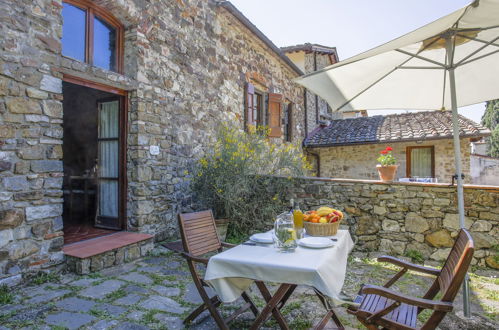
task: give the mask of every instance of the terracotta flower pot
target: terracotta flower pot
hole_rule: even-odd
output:
[[[388,165],[384,166],[380,165],[376,165],[379,174],[380,180],[386,182],[390,182],[394,180],[398,166],[399,165]]]

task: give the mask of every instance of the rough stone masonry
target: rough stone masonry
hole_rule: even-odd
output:
[[[446,260],[459,230],[459,223],[457,208],[456,187],[444,184],[400,183],[383,183],[379,181],[311,178],[299,178],[290,191],[290,198],[294,198],[304,210],[310,210],[322,205],[330,205],[344,211],[346,215],[343,225],[347,225],[355,242],[354,250],[367,255],[371,253],[375,255],[381,253],[400,256],[413,256],[417,253],[420,257],[437,265]],[[485,187],[465,185],[465,226],[470,232],[475,242],[475,250],[472,265],[484,266],[499,269],[498,233],[499,229],[499,188],[491,186]]]
[[[213,140],[216,128],[223,122],[244,128],[244,85],[255,80],[269,92],[282,94],[286,101],[294,103],[293,120],[294,142],[301,141],[304,133],[303,102],[304,90],[292,81],[299,73],[227,10],[212,0],[145,1],[139,0],[97,0],[92,2],[116,18],[124,27],[124,70],[122,74],[102,69],[61,55],[62,19],[62,0],[7,0],[1,2],[0,17],[0,156],[0,282],[10,284],[18,282],[25,272],[61,265],[65,261],[61,249],[64,243],[62,211],[63,207],[63,127],[62,84],[70,76],[128,91],[127,164],[127,229],[156,235],[160,239],[174,234],[176,230],[175,214],[181,210],[188,210],[191,204],[188,186],[188,175],[192,161],[203,154],[203,146]],[[154,155],[149,152],[149,146],[159,146],[159,154]]]

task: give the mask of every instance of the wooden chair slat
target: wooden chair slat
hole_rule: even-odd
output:
[[[201,211],[199,212],[187,213],[183,213],[182,215],[185,222],[194,221],[192,220],[197,221],[200,219],[211,219],[212,217],[212,213],[209,212],[211,211]]]
[[[375,295],[373,295],[373,296],[370,303],[367,307],[368,307],[368,310],[371,310],[375,305],[376,307],[377,301],[378,301],[380,297]]]
[[[212,252],[212,251],[217,250],[217,244],[213,244],[211,245],[203,246],[198,248],[194,248],[192,254],[195,255],[201,255]]]
[[[192,218],[188,220],[185,220],[184,224],[185,222],[186,227],[191,226],[197,224],[206,223],[211,224],[212,222],[212,218],[208,216],[204,216],[202,217],[196,218]]]
[[[374,298],[374,295],[365,295],[363,300],[362,300],[361,304],[359,308],[359,310],[368,310],[370,304],[372,304],[371,300]]]
[[[204,227],[203,227],[192,229],[188,229],[186,230],[186,234],[190,236],[192,235],[203,234],[209,238],[214,238],[216,231],[215,229],[208,226]]]
[[[204,229],[213,227],[213,224],[212,224],[208,222],[199,222],[201,223],[196,223],[186,224],[185,229],[186,231],[190,231],[198,229]]]
[[[192,242],[193,242],[199,239],[199,238],[203,238],[204,240],[205,236],[205,233],[203,232],[199,232],[201,233],[189,233],[189,237],[190,237]]]
[[[214,225],[209,221],[197,221],[191,220],[190,222],[186,222],[185,225],[185,229],[197,228],[201,227],[212,226]]]
[[[209,239],[209,240],[205,238],[204,240],[201,238],[197,238],[197,239],[190,242],[189,241],[189,246],[192,250],[201,248],[211,246],[213,246],[213,251],[219,248],[221,244],[215,240]],[[192,251],[190,252],[193,253]]]
[[[389,300],[388,299],[384,297],[380,297],[374,309],[375,312],[378,312],[386,308],[387,305]]]
[[[202,250],[207,252],[201,253],[202,254],[203,254],[215,251],[219,249],[220,245],[216,242],[204,242],[200,241],[194,245],[190,245],[191,253],[192,254],[196,256],[200,255],[200,252],[196,252],[196,251],[200,251]]]
[[[212,211],[210,210],[207,210],[203,211],[189,213],[185,213],[181,214],[183,220],[186,221],[202,218],[208,218],[212,217]]]
[[[209,235],[213,235],[216,233],[216,229],[211,227],[212,226],[202,226],[204,227],[193,228],[189,228],[185,230],[186,233],[191,239],[192,235],[202,234]]]
[[[402,304],[398,309],[394,310],[394,312],[397,311],[397,314],[392,315],[391,319],[393,319],[397,321],[399,323],[406,324],[406,321],[409,316],[408,313],[408,305],[406,304]]]
[[[418,308],[417,308],[414,306],[410,306],[408,305],[409,308],[413,309],[413,313],[411,313],[412,317],[411,318],[410,326],[413,326],[411,327],[416,328],[418,320],[417,315],[418,317]]]
[[[400,307],[395,309],[387,315],[386,318],[394,320],[398,320],[398,317],[401,311],[405,309],[406,309],[405,304],[404,304],[400,306],[398,306]],[[391,303],[395,302],[392,299]]]
[[[373,304],[371,306],[370,310],[372,310],[376,311],[379,303],[382,298],[381,296],[375,296],[373,300]]]
[[[217,243],[219,242],[215,239],[217,235],[216,231],[205,231],[203,232],[187,232],[187,234],[190,237],[189,244],[191,246],[198,242],[205,242],[208,240],[211,242]]]
[[[217,244],[215,243],[211,245],[205,245],[205,244],[194,247],[191,247],[191,254],[194,255],[202,255],[217,250]]]
[[[196,249],[210,247],[214,250],[208,251],[209,252],[219,249],[221,244],[216,240],[216,237],[206,237],[206,235],[204,239],[200,237],[196,238],[196,239],[189,242],[189,248],[191,249],[191,253],[195,255],[196,255],[194,251],[192,250],[198,250]]]
[[[374,309],[377,305],[378,302],[380,298],[380,296],[374,295],[373,296],[371,300],[369,305],[368,305],[366,310],[370,311]]]

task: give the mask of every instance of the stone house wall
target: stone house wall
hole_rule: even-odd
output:
[[[2,1],[0,19],[0,177],[0,279],[19,280],[23,272],[55,266],[63,262],[62,180],[64,175],[62,165],[63,110],[62,79],[67,74],[128,91],[127,201],[128,230],[154,234],[159,239],[176,234],[176,212],[189,210],[191,204],[188,180],[193,160],[202,156],[205,146],[213,140],[216,129],[224,121],[243,129],[244,85],[256,79],[272,92],[282,93],[287,100],[294,103],[294,142],[301,141],[304,133],[303,104],[303,89],[291,81],[299,75],[224,8],[216,6],[213,0],[154,1],[128,0],[121,1],[103,0],[94,1],[119,19],[125,28],[124,74],[110,72],[61,56],[62,0],[15,1]],[[161,147],[159,155],[151,155],[148,148],[152,145]]]
[[[308,132],[312,132],[312,130],[316,128],[318,123],[317,120],[323,120],[322,116],[329,113],[329,108],[327,102],[313,93],[307,90],[306,95],[307,99],[306,100],[308,112],[307,111],[307,116]],[[305,58],[304,62],[305,72],[303,73],[310,73],[325,67],[331,65],[330,59],[328,55],[324,54],[319,54],[312,52],[308,53],[305,53]]]
[[[63,259],[61,248],[63,244],[62,229],[62,150],[62,125],[61,82],[58,71],[60,67],[60,3],[49,1],[3,1],[1,5],[0,22],[0,118],[0,278],[7,276],[11,282],[20,280],[22,271],[61,263]]]
[[[203,155],[203,146],[213,141],[217,127],[223,122],[244,128],[244,88],[246,82],[251,81],[265,86],[269,92],[282,93],[285,98],[294,103],[294,141],[300,141],[303,136],[303,89],[290,81],[298,75],[287,66],[257,38],[224,8],[216,7],[212,1],[192,1],[187,6],[166,4],[159,2],[154,4],[154,18],[142,19],[145,26],[139,26],[139,30],[150,32],[140,36],[140,45],[147,45],[147,51],[140,57],[137,78],[139,82],[136,98],[132,98],[131,121],[131,133],[135,133],[129,156],[129,224],[132,229],[161,236],[172,235],[176,232],[176,215],[180,210],[187,211],[191,203],[188,184],[188,174],[193,160]],[[151,156],[148,151],[149,145],[160,145],[162,153],[158,156]]]
[[[290,189],[289,197],[298,202],[302,210],[309,210],[325,205],[333,206],[345,212],[346,216],[343,224],[348,228],[355,242],[354,251],[364,254],[371,252],[378,255],[382,253],[403,256],[410,251],[418,251],[428,261],[438,263],[446,259],[459,229],[457,207],[456,188],[443,184],[403,183],[384,183],[377,181],[313,178],[299,178]],[[472,265],[487,266],[499,269],[497,244],[499,243],[499,188],[465,185],[465,225],[470,231],[475,243],[475,252]]]
[[[381,144],[372,144],[352,145],[332,147],[314,148],[309,150],[320,155],[320,173],[322,177],[362,179],[379,179],[376,167],[379,152],[387,146],[393,147],[393,154],[396,159],[399,166],[396,178],[406,177],[406,148],[409,146],[434,146],[435,162],[435,174],[439,182],[443,183],[447,182],[451,182],[451,178],[455,173],[453,139],[443,139],[441,140],[429,140],[421,143],[411,142],[392,142]],[[465,183],[471,183],[470,168],[470,139],[461,139],[461,153]]]

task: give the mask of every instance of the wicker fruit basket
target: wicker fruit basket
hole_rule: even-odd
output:
[[[318,223],[304,222],[304,226],[307,234],[311,236],[331,236],[336,235],[340,225],[341,221],[336,221],[338,222],[330,223]]]

